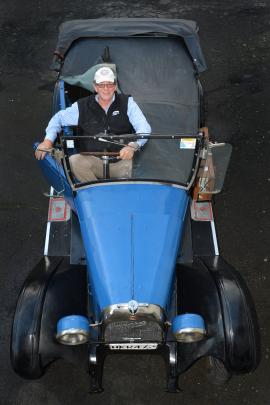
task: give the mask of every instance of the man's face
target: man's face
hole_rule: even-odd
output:
[[[94,88],[99,97],[99,99],[105,102],[110,102],[116,89],[116,85],[115,83],[107,82],[102,82],[98,84],[94,84]]]

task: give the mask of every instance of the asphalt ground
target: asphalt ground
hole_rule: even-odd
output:
[[[269,313],[270,267],[269,236],[270,214],[269,206],[270,192],[269,154],[270,116],[268,109],[270,84],[269,74],[270,1],[204,1],[184,0],[122,1],[60,0],[44,2],[40,0],[3,0],[0,4],[0,67],[1,155],[0,243],[1,249],[0,294],[0,404],[40,405],[79,404],[133,405],[158,404],[228,405],[270,405],[270,358]],[[206,379],[204,365],[200,361],[180,378],[181,394],[165,394],[165,370],[161,359],[154,356],[112,356],[107,359],[104,370],[104,394],[88,395],[88,377],[85,369],[76,369],[62,361],[54,363],[40,380],[23,380],[12,371],[9,359],[9,340],[12,318],[18,294],[24,280],[42,255],[44,241],[48,201],[42,194],[48,187],[38,170],[32,151],[33,142],[42,139],[45,127],[51,113],[52,90],[55,76],[49,69],[60,22],[76,18],[98,18],[102,17],[159,17],[192,19],[198,21],[202,46],[209,68],[201,77],[208,94],[208,125],[213,139],[230,141],[234,147],[223,193],[216,198],[215,215],[221,253],[244,277],[253,295],[259,319],[262,344],[261,363],[253,374],[235,376],[227,385],[219,387],[211,385]]]

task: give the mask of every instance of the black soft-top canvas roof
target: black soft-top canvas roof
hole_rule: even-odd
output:
[[[116,66],[117,78],[118,85],[121,92],[132,96],[139,105],[151,126],[153,133],[168,135],[197,135],[200,122],[200,94],[198,80],[198,73],[207,69],[201,50],[198,37],[198,28],[196,22],[183,20],[153,19],[101,19],[99,20],[77,20],[67,22],[61,25],[56,52],[56,56],[62,54],[61,73],[61,78],[69,84],[71,79],[78,78],[90,69],[103,62],[109,62],[104,60],[105,50],[109,51],[109,61]],[[155,141],[149,140],[134,162],[133,175],[140,178],[176,179],[185,183],[190,173],[194,150],[181,151],[179,139],[171,141],[163,140]]]
[[[146,36],[149,35],[174,36],[183,38],[186,46],[194,64],[198,72],[203,72],[207,68],[200,46],[198,35],[198,28],[196,22],[188,20],[178,19],[154,19],[142,18],[138,19],[124,18],[118,18],[116,19],[103,19],[73,20],[63,23],[60,27],[58,40],[56,50],[56,54],[64,58],[72,44],[80,38],[87,38],[94,37],[98,38]]]

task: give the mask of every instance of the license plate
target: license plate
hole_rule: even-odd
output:
[[[109,348],[112,350],[156,350],[158,346],[158,343],[120,343],[118,344],[109,344]]]

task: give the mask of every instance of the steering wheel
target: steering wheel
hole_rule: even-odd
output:
[[[99,152],[94,152],[88,151],[86,152],[80,152],[81,155],[87,155],[99,157],[102,161],[103,165],[103,177],[104,179],[108,179],[110,178],[109,165],[110,160],[116,159],[114,158],[120,155],[120,153],[118,152],[105,152],[107,151]]]

